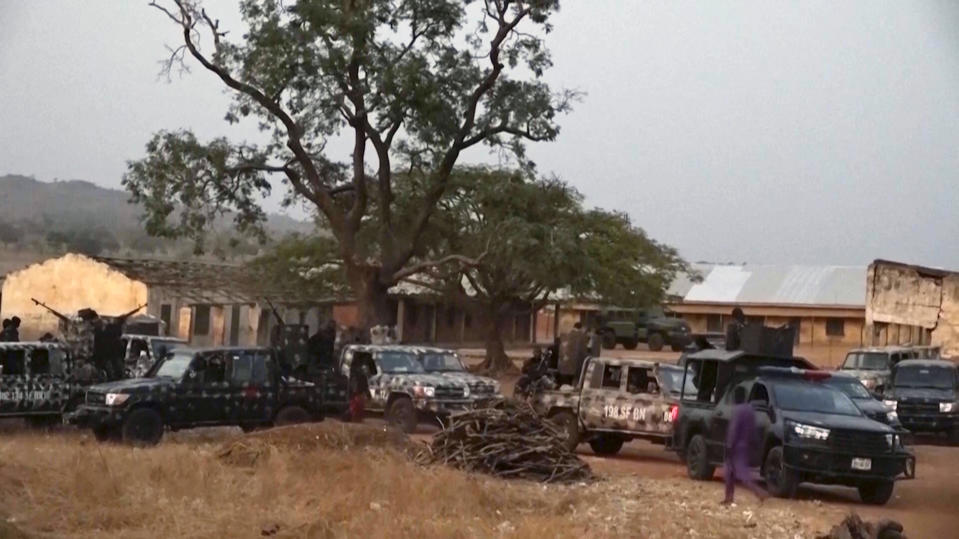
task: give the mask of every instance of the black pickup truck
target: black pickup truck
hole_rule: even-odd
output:
[[[886,405],[897,411],[899,419],[904,427],[914,433],[945,433],[955,442],[959,442],[959,367],[950,360],[903,360],[892,368],[892,381],[886,388],[883,398]]]
[[[68,422],[91,429],[98,441],[119,440],[137,445],[156,445],[167,427],[173,430],[207,426],[238,426],[246,430],[269,426],[322,420],[326,414],[341,414],[346,408],[347,402],[345,382],[312,383],[285,376],[281,372],[274,352],[266,348],[242,348],[223,347],[196,350],[178,349],[156,364],[144,378],[126,380],[91,386],[87,391],[84,404],[67,417]]]
[[[896,478],[914,476],[915,458],[903,447],[897,432],[889,426],[868,418],[842,391],[825,383],[831,373],[800,367],[804,360],[793,358],[795,365],[762,366],[774,358],[750,357],[738,352],[725,352],[733,356],[725,359],[690,356],[687,360],[687,377],[693,376],[696,394],[683,396],[677,427],[681,454],[686,460],[689,475],[696,479],[711,479],[716,467],[724,464],[726,435],[734,405],[732,396],[736,387],[743,387],[755,412],[757,432],[752,462],[759,467],[769,490],[778,497],[793,497],[800,482],[842,485],[856,487],[863,502],[884,505],[892,496]],[[721,370],[727,370],[731,376],[725,377]],[[710,399],[702,400],[703,395],[712,395]],[[711,391],[709,386],[723,390]],[[782,357],[777,362],[788,362]],[[718,376],[709,375],[718,370]]]

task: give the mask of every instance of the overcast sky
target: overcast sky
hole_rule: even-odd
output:
[[[959,1],[717,2],[565,0],[548,41],[557,65],[547,76],[553,84],[586,91],[586,97],[562,123],[559,141],[530,148],[542,172],[557,174],[583,191],[589,204],[625,211],[654,237],[677,247],[689,260],[811,264],[865,264],[877,257],[959,269]],[[126,160],[140,157],[150,134],[159,129],[191,128],[204,137],[226,135],[239,139],[256,137],[254,128],[228,126],[222,119],[228,99],[213,76],[196,67],[191,75],[168,82],[157,78],[164,45],[177,42],[176,27],[143,1],[0,0],[0,174],[19,173],[45,180],[79,178],[118,188]],[[228,24],[232,2],[206,2]]]

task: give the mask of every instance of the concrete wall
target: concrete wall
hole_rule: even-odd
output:
[[[959,357],[959,273],[936,270],[885,262],[876,262],[870,266],[867,275],[866,330],[867,342],[877,345],[905,343],[930,344],[941,347],[943,356],[953,358]]]
[[[148,291],[146,285],[128,278],[107,265],[81,255],[69,254],[62,257],[44,261],[8,275],[3,284],[1,318],[21,317],[21,339],[26,340],[36,339],[47,332],[58,334],[58,319],[41,307],[34,305],[30,298],[35,298],[66,315],[74,315],[81,308],[91,308],[103,315],[119,315],[147,302]]]

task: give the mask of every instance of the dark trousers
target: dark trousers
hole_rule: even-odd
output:
[[[724,465],[725,493],[725,501],[732,502],[734,498],[735,483],[739,482],[760,499],[764,499],[766,496],[765,492],[759,487],[753,479],[752,470],[749,465],[748,448],[730,448],[726,450],[726,457]]]

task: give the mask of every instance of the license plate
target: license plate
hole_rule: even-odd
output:
[[[867,471],[871,470],[871,459],[865,458],[853,458],[851,462],[851,468],[855,470]]]

